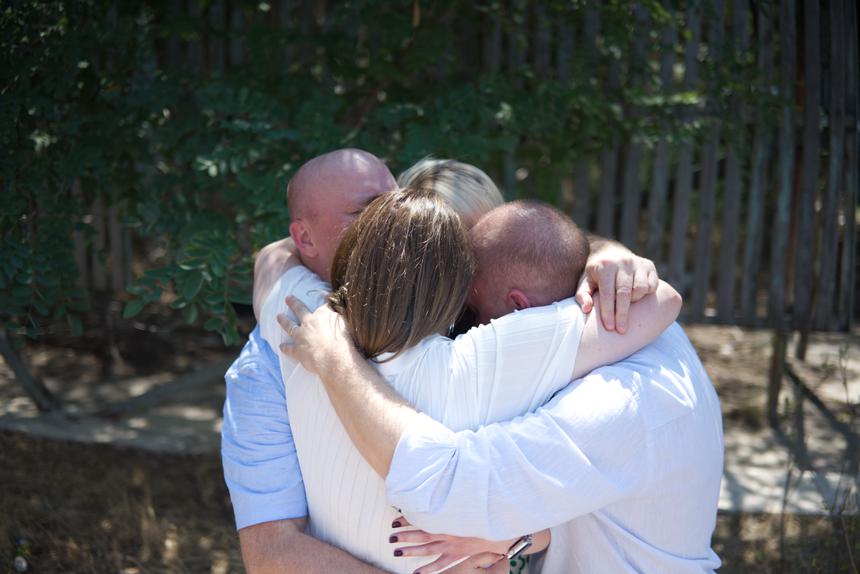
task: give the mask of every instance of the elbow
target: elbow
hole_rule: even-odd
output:
[[[679,316],[683,303],[683,299],[680,293],[669,284],[661,280],[658,289],[658,297],[664,310],[663,316],[666,320],[667,326],[674,322]]]

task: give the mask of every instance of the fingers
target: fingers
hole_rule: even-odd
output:
[[[300,325],[311,312],[305,304],[297,298],[289,294],[285,299],[286,304],[291,309],[298,319],[298,323]]]
[[[597,286],[586,274],[580,282],[575,295],[575,299],[579,304],[583,312],[587,314],[593,309],[593,300],[592,295]]]
[[[617,272],[615,265],[605,265],[600,268],[598,272],[598,294],[600,302],[600,308],[601,318],[605,328],[610,331],[615,329],[615,286]]]
[[[286,334],[292,338],[293,338],[294,331],[297,326],[297,323],[289,318],[286,314],[278,314],[276,318],[279,324]]]
[[[439,541],[442,537],[439,535],[432,535],[420,530],[410,530],[408,531],[399,531],[389,537],[389,542],[394,543],[403,543],[424,544],[435,541]]]
[[[618,271],[616,276],[615,295],[615,326],[618,333],[625,333],[627,326],[627,318],[631,302],[631,298],[633,287],[633,275],[628,269],[621,267]]]
[[[401,515],[396,518],[392,523],[392,528],[398,528],[402,527],[411,526],[411,524],[405,517]]]
[[[430,556],[442,554],[444,549],[444,542],[438,541],[434,541],[425,544],[414,546],[406,546],[398,548],[393,551],[394,556],[398,557],[425,556]]]
[[[653,269],[648,272],[647,279],[649,289],[649,293],[654,293],[657,291],[659,283],[659,278],[656,269]]]
[[[294,354],[294,348],[291,344],[283,343],[279,347],[280,351],[287,357],[294,360],[298,360]]]
[[[493,553],[482,553],[471,557],[449,570],[446,570],[446,574],[452,574],[473,573],[477,571],[486,572],[493,574],[507,574],[508,561],[501,555]]]
[[[463,557],[458,557],[445,554],[441,554],[437,559],[430,563],[423,565],[412,573],[417,574],[436,572],[441,570],[463,559]]]
[[[636,269],[633,281],[633,288],[631,302],[635,302],[641,299],[650,293],[649,280],[649,272],[645,269]]]

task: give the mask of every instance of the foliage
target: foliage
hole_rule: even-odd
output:
[[[5,200],[0,206],[0,319],[10,335],[37,337],[46,321],[65,317],[76,331],[85,296],[77,288],[71,236],[76,231],[91,239],[90,207],[96,198],[118,209],[146,247],[143,273],[135,281],[124,315],[130,318],[152,302],[167,301],[188,320],[221,332],[227,344],[238,340],[233,304],[249,302],[252,251],[286,233],[285,186],[291,174],[304,160],[334,148],[356,145],[387,159],[395,173],[427,154],[456,157],[501,174],[504,152],[515,153],[517,165],[539,174],[537,193],[551,199],[555,192],[549,184],[577,158],[598,152],[612,138],[687,137],[728,103],[733,90],[752,90],[755,82],[725,84],[726,77],[742,77],[750,62],[747,53],[721,64],[706,61],[701,89],[680,93],[663,91],[654,65],[630,60],[630,46],[638,34],[633,1],[547,3],[549,20],[578,26],[589,6],[599,12],[602,30],[592,62],[577,48],[570,53],[570,81],[563,82],[525,62],[492,74],[482,68],[480,24],[496,18],[514,45],[526,50],[532,2],[514,11],[497,2],[353,0],[333,5],[306,2],[289,14],[274,14],[283,3],[251,2],[190,2],[195,16],[177,14],[175,2],[50,1],[8,2],[0,15],[0,83],[4,100],[0,113],[0,182]],[[661,2],[643,2],[650,17],[645,40],[648,55],[658,50],[660,26],[681,25],[685,6],[668,11]],[[639,79],[607,87],[606,78],[612,66]]]

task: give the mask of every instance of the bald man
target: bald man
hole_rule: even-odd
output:
[[[381,572],[341,550],[306,535],[307,502],[288,416],[286,395],[277,357],[263,339],[257,326],[251,334],[239,357],[226,374],[227,390],[222,431],[222,461],[235,515],[245,567],[249,573],[330,572],[376,573]],[[395,179],[383,162],[370,153],[355,149],[342,149],[311,159],[298,170],[288,185],[287,200],[291,218],[290,237],[267,246],[258,254],[255,270],[253,305],[257,317],[267,295],[281,276],[280,270],[297,250],[301,266],[328,282],[333,257],[343,232],[374,197],[396,188]]]
[[[227,387],[222,434],[222,462],[233,505],[245,565],[248,572],[380,572],[346,553],[305,535],[307,502],[289,421],[286,396],[278,358],[255,328],[240,355],[225,375]],[[253,298],[255,314],[259,314],[266,297],[280,279],[291,258],[298,256],[302,269],[292,273],[307,273],[328,281],[332,259],[343,231],[373,198],[396,187],[392,174],[378,158],[362,150],[342,149],[317,157],[300,167],[288,185],[287,200],[292,221],[289,227],[291,237],[266,246],[257,257]],[[631,300],[646,294],[649,280],[657,281],[653,264],[616,244],[606,242],[591,256],[578,296],[586,313],[590,308],[591,296],[600,284],[601,315],[609,330],[617,323],[620,332]],[[295,294],[301,296],[302,282],[297,282]],[[421,174],[421,164],[409,171]],[[438,177],[438,168],[432,169],[433,177]]]

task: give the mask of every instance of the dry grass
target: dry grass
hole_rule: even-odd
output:
[[[29,543],[29,560],[32,572],[120,572],[126,574],[168,572],[209,572],[216,574],[241,571],[241,561],[232,521],[232,512],[217,455],[201,456],[160,455],[102,445],[88,445],[39,439],[16,433],[0,432],[0,572],[11,571],[18,540],[24,537]]]
[[[242,571],[229,500],[217,455],[197,456],[162,455],[101,445],[88,445],[40,439],[16,433],[0,432],[0,555],[0,572],[10,571],[19,537],[29,540],[31,572],[48,573],[224,573]],[[824,517],[780,517],[776,515],[720,515],[713,545],[723,560],[725,573],[853,573],[850,549],[856,554],[860,543],[860,520],[856,517],[833,520]],[[780,545],[780,529],[786,534]]]

